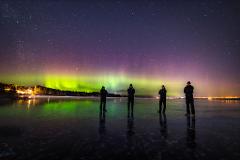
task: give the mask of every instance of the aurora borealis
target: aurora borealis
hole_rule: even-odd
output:
[[[188,80],[192,81],[197,96],[240,96],[240,76],[239,72],[240,64],[240,19],[240,5],[238,1],[224,0],[217,0],[167,1],[163,0],[125,1],[120,0],[114,1],[69,1],[65,0],[53,1],[29,1],[0,0],[0,82],[13,83],[20,85],[38,85],[59,89],[77,91],[98,91],[103,84],[110,92],[124,93],[129,84],[133,83],[138,95],[157,95],[159,89],[162,84],[166,85],[169,96],[182,96],[184,86]]]

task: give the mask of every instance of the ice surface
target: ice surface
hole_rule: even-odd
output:
[[[195,100],[196,115],[195,119],[185,117],[185,105],[183,99],[173,100],[168,100],[166,115],[159,116],[157,112],[158,108],[158,100],[154,99],[136,99],[134,109],[134,117],[127,118],[127,102],[125,98],[111,98],[107,100],[107,111],[104,117],[99,115],[99,103],[98,99],[89,98],[85,99],[50,99],[45,98],[39,99],[13,102],[9,104],[1,104],[0,109],[0,158],[11,159],[80,159],[91,160],[100,159],[145,159],[180,159],[184,160],[189,159],[240,159],[240,101],[221,101]]]

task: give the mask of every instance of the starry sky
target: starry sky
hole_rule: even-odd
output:
[[[38,84],[53,88],[76,91],[98,91],[103,84],[109,92],[124,93],[129,84],[133,83],[138,95],[157,95],[158,91],[162,84],[166,85],[169,96],[183,96],[183,88],[188,80],[195,86],[195,96],[240,96],[240,18],[240,2],[228,0],[146,0],[136,1],[108,0],[86,1],[62,0],[37,1],[11,0],[0,0],[0,82],[13,83],[20,85],[34,85]]]

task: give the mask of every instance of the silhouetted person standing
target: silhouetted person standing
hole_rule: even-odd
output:
[[[167,91],[164,85],[162,85],[162,89],[160,89],[159,93],[160,97],[159,104],[159,111],[157,112],[161,113],[165,113],[166,109],[166,95]],[[162,103],[163,105],[163,110],[162,107]]]
[[[101,95],[100,104],[100,113],[108,111],[106,109],[106,98],[108,94],[108,93],[104,86],[103,85],[100,91],[100,97]]]
[[[184,90],[186,101],[186,109],[187,111],[186,116],[189,116],[190,114],[190,109],[189,105],[191,105],[191,112],[193,116],[195,116],[195,112],[194,103],[193,93],[194,87],[192,86],[190,81],[188,81],[186,87],[185,86]]]
[[[128,93],[128,116],[130,112],[130,107],[131,109],[131,115],[133,115],[134,100],[135,89],[133,87],[131,83],[127,91]]]

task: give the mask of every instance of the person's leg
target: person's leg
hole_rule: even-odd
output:
[[[163,112],[162,111],[162,103],[163,103],[162,99],[160,99],[159,104],[159,113]]]
[[[102,101],[101,99],[100,106],[100,113],[102,113]]]
[[[186,101],[186,105],[187,115],[191,115],[190,114],[189,102],[188,98]]]
[[[132,99],[131,108],[131,113],[133,117],[134,105],[134,99]]]
[[[103,111],[106,112],[107,111],[106,108],[106,101],[104,101],[103,104]]]
[[[130,104],[131,102],[129,97],[128,99],[128,105],[127,103],[128,110],[128,114],[130,110]]]
[[[195,114],[195,109],[194,104],[194,100],[191,100],[191,112],[194,116]]]
[[[166,107],[166,98],[163,102],[163,112],[165,115]]]
[[[127,110],[128,117],[130,117],[130,107],[131,103],[130,105],[131,101],[130,103],[130,98],[128,97]]]

